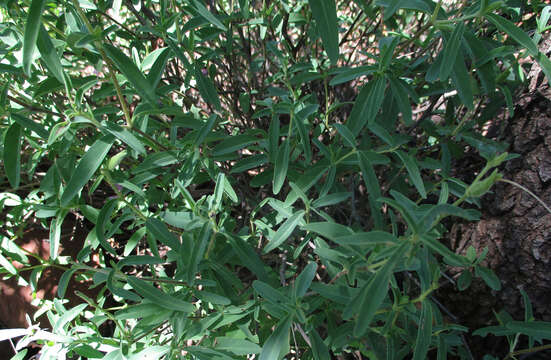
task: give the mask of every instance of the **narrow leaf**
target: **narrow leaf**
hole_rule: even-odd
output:
[[[317,264],[314,262],[310,262],[303,270],[300,275],[296,278],[294,286],[294,297],[299,298],[303,296],[309,288],[316,273],[317,268]]]
[[[221,104],[214,84],[211,79],[203,74],[201,69],[197,65],[194,72],[194,76],[197,82],[197,86],[200,93],[203,98],[207,103],[211,105],[217,110],[221,111]]]
[[[338,60],[339,54],[338,24],[337,19],[336,5],[335,0],[309,0],[310,7],[314,18],[316,22],[316,28],[322,39],[324,47],[329,57],[332,64],[336,65]]]
[[[365,125],[374,121],[377,114],[383,102],[385,93],[386,83],[385,77],[381,76],[378,76],[373,79],[361,90],[354,103],[354,105],[349,118],[346,124],[352,133],[357,136]]]
[[[462,59],[458,59],[458,56],[465,28],[464,24],[461,22],[455,26],[455,27],[443,50],[443,57],[442,62],[440,65],[440,80],[444,82],[448,79],[451,72],[456,61],[462,61]]]
[[[143,74],[131,59],[126,56],[121,50],[109,44],[104,44],[104,49],[107,55],[115,64],[119,70],[127,79],[141,96],[152,105],[156,107],[157,105],[157,98],[153,84],[145,78]]]
[[[425,190],[424,183],[421,177],[419,169],[416,162],[410,155],[405,153],[401,151],[396,151],[396,153],[405,166],[407,170],[410,179],[423,199],[425,199],[427,195]]]
[[[275,163],[274,175],[273,180],[273,193],[278,194],[283,186],[287,173],[289,163],[290,149],[289,139],[286,139],[279,148],[277,156]]]
[[[432,323],[433,319],[432,312],[432,307],[429,300],[424,300],[422,304],[420,319],[414,351],[413,360],[425,360],[431,343],[432,331]]]
[[[30,69],[33,58],[34,51],[37,41],[39,30],[41,26],[41,17],[46,1],[44,0],[32,0],[29,10],[25,27],[23,46],[23,68],[26,74],[30,76]]]
[[[289,332],[292,322],[293,317],[290,315],[288,315],[280,321],[277,326],[273,332],[267,340],[263,347],[260,355],[259,360],[272,360],[279,359],[281,355],[285,355],[288,351],[289,345]]]
[[[221,30],[226,31],[227,31],[227,29],[221,21],[205,7],[202,3],[197,0],[192,0],[194,6],[198,13],[210,23]]]
[[[500,16],[493,14],[487,14],[486,18],[491,22],[501,31],[506,33],[514,39],[518,43],[528,50],[532,56],[536,56],[539,52],[537,46],[529,36],[520,28],[512,22]]]
[[[195,309],[193,305],[178,298],[164,292],[145,281],[132,276],[127,276],[128,283],[135,289],[137,293],[153,303],[166,309],[190,313],[194,311]]]
[[[170,232],[165,224],[161,220],[154,218],[148,218],[146,221],[146,225],[147,229],[157,240],[175,250],[179,249],[180,243],[173,233]]]
[[[271,251],[279,246],[288,239],[288,238],[302,219],[304,215],[304,211],[300,210],[287,219],[278,229],[274,236],[264,248],[263,253],[267,253]]]
[[[377,310],[384,300],[387,295],[389,282],[394,269],[409,248],[409,242],[403,242],[394,252],[384,265],[376,273],[369,281],[362,290],[359,295],[359,309],[352,309],[353,312],[358,312],[358,317],[354,329],[354,335],[360,337],[365,333],[373,319]],[[351,303],[357,303],[353,299]]]
[[[114,141],[114,139],[110,134],[97,140],[88,150],[84,155],[75,169],[68,183],[64,190],[60,200],[61,206],[67,206],[69,203],[92,177],[103,161]]]

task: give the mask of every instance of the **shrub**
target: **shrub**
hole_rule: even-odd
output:
[[[53,329],[3,330],[2,338],[25,335],[20,345],[33,341],[42,342],[41,358],[182,359],[284,358],[327,359],[353,353],[368,359],[472,357],[463,336],[469,329],[445,319],[445,306],[434,299],[434,291],[451,280],[461,291],[469,286],[473,277],[481,277],[493,291],[501,288],[495,273],[481,265],[487,252],[479,254],[471,247],[464,256],[451,251],[443,240],[451,221],[478,219],[480,199],[501,177],[498,166],[516,155],[504,153],[505,145],[482,136],[482,128],[500,112],[512,116],[514,91],[523,83],[527,56],[537,61],[549,79],[551,61],[537,49],[551,12],[542,2],[488,1],[465,2],[418,0],[339,1],[331,0],[253,1],[46,1],[2,1],[0,78],[3,136],[3,247],[0,255],[3,277],[15,277],[35,289],[42,272],[51,267],[63,269],[56,300],[41,300],[39,314],[46,314]],[[530,346],[551,338],[551,325],[528,317],[522,321],[504,321],[498,326],[477,330],[479,335],[493,333],[510,339],[510,356],[515,356],[521,333],[528,336]],[[14,243],[32,223],[49,230],[50,258],[33,258]],[[76,257],[64,256],[59,247],[76,246],[69,241],[62,243],[63,223],[81,221],[88,234]],[[453,167],[466,151],[477,152],[483,160],[470,174],[456,174]],[[63,303],[71,277],[87,283],[92,292],[78,294],[81,304]],[[452,280],[450,269],[461,275]]]

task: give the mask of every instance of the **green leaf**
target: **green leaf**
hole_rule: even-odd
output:
[[[91,178],[99,167],[113,144],[114,139],[110,134],[97,140],[86,152],[78,164],[64,190],[60,200],[61,206],[67,206],[69,203],[78,193]]]
[[[216,337],[216,349],[228,351],[233,353],[237,355],[242,355],[257,354],[261,352],[261,347],[256,344],[252,342],[247,340],[228,337]]]
[[[246,134],[237,135],[231,136],[226,139],[222,141],[217,145],[215,147],[212,154],[214,156],[220,156],[225,155],[244,148],[259,141],[256,137]]]
[[[33,0],[29,8],[27,19],[25,26],[23,45],[23,51],[22,55],[23,61],[23,68],[26,74],[30,76],[30,69],[33,59],[33,55],[37,41],[38,35],[41,25],[41,17],[46,1],[44,0]]]
[[[355,137],[349,129],[345,126],[341,124],[336,123],[332,125],[335,127],[344,140],[345,144],[353,148],[357,147],[356,146],[356,142]]]
[[[42,60],[48,69],[56,78],[60,83],[65,83],[66,81],[63,69],[61,63],[59,55],[54,47],[52,42],[48,33],[41,23],[37,41],[37,46],[39,51],[41,55]]]
[[[283,355],[287,354],[289,347],[289,332],[293,319],[292,315],[287,315],[286,317],[280,320],[277,326],[265,343],[263,347],[260,355],[259,360],[274,360],[278,359]]]
[[[315,329],[312,329],[309,333],[311,341],[312,355],[313,353],[314,360],[331,360],[331,355],[330,355],[328,347]]]
[[[326,195],[319,198],[312,202],[312,206],[315,208],[324,207],[334,205],[346,200],[352,196],[352,192],[338,192],[340,193],[335,193]]]
[[[146,78],[149,83],[151,83],[154,89],[157,87],[161,79],[166,65],[168,61],[172,54],[169,48],[159,49],[154,51],[160,51],[159,55],[156,58]],[[145,62],[146,58],[142,64],[142,67]]]
[[[472,274],[470,270],[469,269],[465,269],[458,278],[457,281],[457,286],[459,291],[463,291],[469,287],[472,281]]]
[[[474,108],[474,104],[473,85],[472,78],[468,71],[464,62],[463,58],[458,58],[453,66],[452,75],[452,79],[453,83],[457,89],[458,95],[462,102],[468,109],[473,110]]]
[[[267,283],[258,280],[254,280],[252,285],[255,291],[261,296],[268,301],[275,304],[285,304],[290,302],[290,299],[285,296],[279,291],[275,289]]]
[[[510,321],[505,325],[507,329],[511,330],[517,333],[521,333],[530,336],[541,339],[551,339],[551,322],[535,321],[526,322],[516,321]]]
[[[225,233],[224,233],[230,244],[234,250],[244,266],[248,268],[260,280],[266,282],[269,280],[268,275],[264,267],[264,264],[255,250],[252,246],[240,237]]]
[[[401,151],[396,151],[396,153],[405,166],[409,175],[409,177],[412,182],[423,199],[425,199],[427,196],[423,181],[421,177],[419,169],[415,160],[408,154],[404,153]]]
[[[139,154],[145,155],[146,150],[142,143],[130,132],[116,123],[109,121],[104,121],[102,124],[104,130],[116,137],[131,147],[135,151]]]
[[[397,244],[398,240],[395,236],[390,233],[382,231],[372,231],[368,232],[363,232],[355,233],[351,235],[340,236],[333,239],[336,243],[343,245],[363,246],[386,245],[393,245]]]
[[[303,270],[300,275],[296,279],[294,285],[294,298],[302,298],[310,286],[315,275],[317,270],[317,264],[314,262],[310,262]]]
[[[3,269],[7,270],[10,274],[15,275],[17,274],[17,269],[13,266],[12,262],[3,256],[1,252],[0,254],[0,267]]]
[[[217,119],[217,115],[216,114],[212,114],[201,128],[198,133],[194,143],[195,147],[197,147],[201,145],[210,131],[211,131],[215,124]]]
[[[349,314],[356,312],[358,313],[353,333],[358,337],[362,336],[367,330],[374,317],[376,312],[383,302],[387,295],[389,281],[395,267],[409,249],[409,242],[403,242],[400,246],[396,248],[391,256],[387,261],[375,274],[367,283],[359,294],[357,300],[353,299],[344,312]],[[354,304],[358,304],[358,308],[355,308]],[[344,319],[346,317],[343,312]]]
[[[493,14],[486,14],[485,17],[497,27],[501,31],[506,33],[518,43],[528,50],[532,56],[538,56],[539,51],[536,45],[530,37],[514,23],[500,16]]]
[[[451,72],[454,67],[454,64],[458,61],[463,61],[462,58],[458,58],[459,51],[460,49],[464,31],[465,31],[465,27],[463,22],[456,25],[450,37],[446,42],[445,46],[443,50],[443,57],[442,61],[440,65],[440,80],[444,82],[448,79]]]
[[[443,256],[445,260],[451,264],[451,265],[461,267],[470,265],[468,260],[461,256],[456,254],[439,241],[429,236],[421,236],[421,240],[423,244],[433,251]]]
[[[103,47],[108,57],[112,60],[119,70],[132,85],[141,96],[153,106],[156,107],[158,101],[153,84],[145,78],[143,74],[131,59],[126,56],[121,50],[109,44],[104,44]]]
[[[160,220],[156,218],[151,218],[151,217],[146,220],[146,226],[148,231],[159,241],[165,245],[169,246],[171,249],[178,250],[180,247],[180,241],[175,237],[173,233],[169,231],[166,225]]]
[[[190,286],[194,283],[196,275],[199,269],[199,265],[204,258],[206,249],[210,239],[213,233],[212,228],[210,222],[205,222],[202,227],[200,232],[193,244],[193,248],[190,254],[187,271],[187,280]]]
[[[89,304],[80,304],[62,314],[59,318],[55,323],[53,327],[53,331],[52,331],[54,334],[59,333],[62,328],[68,323],[78,317],[82,312],[88,305]]]
[[[202,74],[202,69],[197,65],[194,70],[194,76],[197,82],[197,86],[200,93],[204,100],[209,104],[213,106],[216,110],[221,111],[221,104],[214,84],[210,78]]]
[[[316,22],[316,28],[322,39],[324,47],[329,57],[332,64],[336,65],[338,60],[339,54],[338,24],[335,0],[309,0],[310,7],[314,18]]]
[[[276,160],[275,161],[275,165],[273,181],[273,193],[278,194],[283,186],[287,173],[289,163],[290,149],[289,139],[286,139],[279,148]]]
[[[358,136],[364,126],[373,122],[383,102],[386,85],[386,80],[384,76],[377,76],[369,81],[367,85],[363,87],[356,99],[349,118],[347,121],[346,125],[354,136]]]
[[[412,110],[407,91],[404,84],[402,80],[395,78],[390,78],[390,85],[392,93],[395,99],[399,109],[402,114],[402,120],[407,127],[413,124],[412,117]]]
[[[279,247],[282,243],[286,241],[303,218],[304,214],[304,210],[300,210],[295,213],[284,222],[279,228],[273,237],[264,248],[263,253],[265,254]]]
[[[18,123],[24,128],[28,129],[34,132],[39,136],[44,139],[48,139],[49,135],[48,131],[42,126],[42,124],[36,122],[28,118],[17,113],[12,112],[10,115],[13,120]]]
[[[73,274],[78,270],[77,268],[73,268],[68,270],[64,272],[60,278],[58,283],[57,294],[59,298],[64,298],[65,293],[68,285]]]
[[[4,141],[3,158],[6,175],[13,189],[18,189],[20,182],[21,158],[22,130],[20,124],[16,122],[9,126],[8,130],[5,132]]]
[[[166,309],[190,313],[196,309],[193,305],[178,298],[162,291],[145,281],[133,276],[128,276],[127,279],[129,284],[135,289],[137,293],[153,303]]]
[[[59,251],[61,235],[61,229],[63,221],[67,213],[66,211],[60,210],[56,218],[51,221],[50,228],[49,236],[50,246],[50,259],[55,260],[57,257]]]
[[[302,226],[302,229],[306,231],[311,231],[319,234],[331,240],[342,236],[349,235],[353,234],[353,231],[349,227],[339,224],[331,222],[312,222]]]
[[[475,275],[482,278],[487,285],[494,290],[498,291],[501,290],[501,284],[500,280],[492,270],[488,268],[480,266],[475,266]]]
[[[414,350],[413,360],[425,360],[431,343],[433,315],[432,314],[432,308],[431,304],[429,300],[423,300],[422,305],[420,319]]]
[[[227,29],[222,22],[205,7],[202,3],[197,0],[192,0],[194,6],[198,13],[210,23],[221,30],[226,31],[227,31]]]

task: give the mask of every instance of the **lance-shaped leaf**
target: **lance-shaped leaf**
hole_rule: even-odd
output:
[[[289,139],[286,139],[280,147],[278,151],[276,161],[275,159],[275,164],[273,182],[273,193],[278,194],[283,186],[287,173],[289,162],[290,150]]]
[[[384,300],[387,295],[389,281],[394,269],[403,257],[405,253],[409,248],[409,242],[403,242],[394,252],[390,258],[386,262],[367,283],[359,294],[357,298],[353,299],[345,311],[347,314],[358,312],[358,315],[354,329],[354,335],[360,337],[365,333],[374,317],[377,310]]]
[[[197,65],[194,70],[194,76],[197,82],[197,86],[200,93],[203,98],[207,103],[211,105],[217,110],[221,110],[221,104],[214,84],[210,78],[202,73],[202,68],[201,70]]]
[[[368,83],[360,92],[356,99],[351,113],[346,125],[350,130],[354,136],[358,136],[362,128],[368,123],[372,123],[374,120],[383,102],[386,84],[386,80],[384,76],[378,76],[368,82]]]
[[[337,20],[336,5],[335,0],[309,0],[310,5],[314,19],[316,20],[316,28],[322,39],[324,47],[333,65],[337,63],[339,55],[338,25]]]
[[[44,0],[33,0],[30,6],[25,27],[23,46],[23,51],[22,55],[23,59],[23,68],[26,74],[30,76],[30,69],[33,58],[34,51],[37,41],[39,30],[41,26],[41,17],[46,1]]]
[[[164,292],[145,281],[129,275],[127,279],[129,284],[132,286],[137,293],[153,303],[167,309],[189,313],[195,310],[193,305],[167,293]]]
[[[285,355],[288,351],[289,347],[289,332],[293,319],[292,315],[288,315],[280,321],[277,326],[273,332],[267,340],[262,349],[259,359],[262,360],[270,360],[279,359],[281,355]]]
[[[287,219],[280,227],[277,231],[274,236],[264,248],[264,253],[268,253],[279,246],[288,239],[288,238],[302,219],[304,215],[304,211],[300,210]]]
[[[97,140],[86,152],[75,169],[61,196],[61,206],[67,206],[70,202],[91,178],[103,161],[114,141],[114,136],[108,135]]]
[[[443,57],[442,62],[440,65],[440,80],[445,81],[447,80],[453,68],[456,61],[462,61],[462,59],[458,59],[458,56],[465,28],[463,23],[459,23],[454,29],[450,37],[446,43],[443,52]]]
[[[157,98],[153,84],[145,78],[143,74],[131,59],[126,56],[121,50],[109,44],[104,44],[104,49],[108,57],[112,60],[119,70],[142,97],[155,107],[157,106]]]
[[[413,360],[421,360],[426,359],[426,356],[431,343],[432,331],[432,324],[433,318],[432,311],[432,307],[429,300],[422,301],[422,306],[420,319],[414,351]]]
[[[192,0],[194,6],[198,13],[210,23],[221,30],[226,31],[227,29],[221,21],[205,7],[202,3],[197,0]]]
[[[415,160],[408,154],[404,153],[400,151],[396,151],[396,153],[405,166],[409,175],[409,177],[412,182],[423,199],[425,199],[427,195],[425,189],[423,180],[422,180],[418,166]]]
[[[60,83],[65,83],[65,78],[59,55],[54,47],[52,42],[48,33],[41,23],[38,37],[37,46],[41,55],[42,60],[48,69],[56,78]]]

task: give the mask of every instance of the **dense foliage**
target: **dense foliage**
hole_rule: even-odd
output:
[[[477,276],[496,292],[502,286],[493,272],[482,265],[485,255],[469,248],[464,255],[452,252],[443,240],[452,219],[477,220],[480,197],[502,178],[497,167],[515,155],[503,152],[505,146],[482,135],[485,126],[499,116],[512,116],[515,90],[524,83],[527,57],[539,63],[547,77],[551,76],[551,62],[537,47],[547,31],[551,8],[542,1],[320,0],[168,0],[60,1],[1,1],[0,48],[0,105],[3,140],[1,273],[35,289],[43,271],[54,266],[65,271],[59,280],[58,299],[37,301],[53,328],[2,330],[0,338],[25,335],[20,345],[35,341],[42,344],[41,359],[83,358],[122,359],[245,359],[323,359],[351,357],[373,359],[482,358],[485,354],[471,354],[464,335],[473,330],[453,322],[433,293],[445,282],[453,282],[460,292]],[[500,312],[497,326],[477,330],[475,334],[507,336],[513,358],[522,344],[532,348],[551,338],[551,324],[533,320],[527,300],[526,319],[517,322]],[[15,245],[31,226],[49,229],[50,258],[43,259]],[[469,150],[485,161],[472,166],[472,174],[454,173],[454,164]],[[64,224],[79,222],[88,231],[83,244],[63,239]],[[92,291],[78,294],[81,303],[63,301],[72,278],[89,285]],[[77,257],[62,256],[61,248],[80,246]]]

